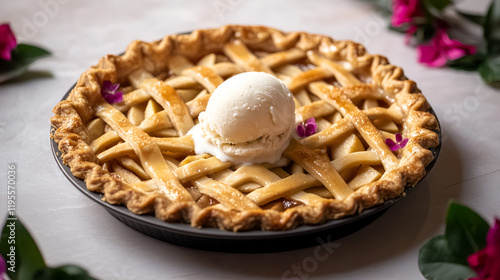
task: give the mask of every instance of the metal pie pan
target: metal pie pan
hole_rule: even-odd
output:
[[[330,242],[348,235],[364,227],[374,221],[393,205],[406,196],[401,196],[386,201],[382,204],[364,210],[360,213],[337,220],[331,220],[319,225],[303,225],[287,231],[266,231],[258,230],[242,232],[233,232],[225,231],[215,228],[194,228],[187,224],[179,223],[171,223],[160,220],[151,215],[138,215],[131,212],[123,205],[113,205],[102,200],[103,194],[98,193],[88,190],[84,181],[74,176],[67,165],[63,163],[57,143],[51,138],[50,142],[53,155],[59,167],[63,173],[74,186],[95,202],[103,207],[112,215],[126,225],[144,234],[160,240],[181,246],[202,250],[241,253],[259,253],[292,250],[319,245],[326,242]],[[439,146],[430,149],[434,157],[433,161],[425,168],[428,175],[437,160],[441,147],[441,134],[440,129],[436,131],[439,137]],[[405,194],[411,193],[418,185],[411,187],[406,187]],[[75,85],[72,86],[61,100],[65,100]],[[430,112],[435,115],[431,107]]]

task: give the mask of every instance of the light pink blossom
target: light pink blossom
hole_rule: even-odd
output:
[[[476,47],[464,44],[457,40],[451,39],[443,29],[440,29],[432,39],[430,43],[428,44],[418,46],[417,50],[418,58],[419,62],[431,67],[440,67],[446,64],[447,60],[454,60],[462,57],[468,55],[473,55],[476,51]]]

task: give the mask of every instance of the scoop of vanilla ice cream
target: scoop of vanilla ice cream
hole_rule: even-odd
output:
[[[199,115],[200,123],[193,128],[192,132],[196,153],[209,153],[224,161],[247,164],[268,162],[273,163],[279,161],[283,152],[289,144],[294,124],[294,103],[292,94],[283,82],[269,74],[261,72],[246,72],[234,76],[222,83],[214,92],[209,100],[206,110]]]

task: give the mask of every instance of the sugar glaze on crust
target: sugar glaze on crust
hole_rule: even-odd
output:
[[[69,96],[55,106],[51,120],[54,131],[52,136],[61,151],[64,163],[68,165],[75,176],[84,180],[89,190],[105,194],[103,199],[112,204],[122,204],[136,214],[154,213],[156,217],[167,222],[184,222],[196,227],[217,227],[224,230],[239,231],[258,229],[265,230],[288,230],[303,224],[313,225],[348,216],[403,194],[406,185],[415,185],[425,174],[425,168],[434,158],[428,149],[439,145],[438,135],[434,131],[438,129],[438,121],[429,111],[430,107],[414,82],[406,78],[401,68],[391,65],[385,57],[368,54],[362,45],[348,41],[337,41],[326,36],[299,32],[285,32],[262,26],[243,26],[229,25],[214,29],[196,30],[190,34],[166,36],[161,40],[152,43],[135,41],[129,45],[124,55],[108,55],[82,74]],[[335,123],[332,127],[307,138],[292,141],[284,156],[302,166],[305,174],[294,176],[306,180],[313,178],[328,186],[335,198],[321,199],[311,205],[301,205],[280,211],[250,206],[243,210],[225,206],[217,203],[202,207],[192,199],[173,199],[160,190],[150,191],[126,182],[118,175],[103,168],[91,146],[87,123],[106,110],[100,92],[100,85],[106,80],[125,85],[130,84],[129,77],[139,70],[157,75],[169,71],[169,58],[181,55],[194,63],[209,53],[220,53],[232,42],[241,42],[251,51],[270,54],[296,50],[321,67],[321,71],[332,71],[337,83],[350,85],[344,90],[326,83],[303,84],[297,79],[287,82],[291,90],[306,87],[331,106],[345,114],[342,122]],[[330,174],[339,174],[328,164],[310,164],[314,162],[326,162],[326,149],[321,148],[322,142],[330,135],[354,132],[373,138],[367,141],[371,151],[377,152],[385,171],[382,177],[353,191],[331,183],[341,179]],[[401,131],[409,141],[405,148],[397,153],[389,153],[380,144],[380,138],[371,125],[364,124],[371,117],[382,113],[375,109],[370,111],[368,116],[353,106],[351,101],[363,95],[363,86],[351,84],[357,79],[377,87],[382,99],[395,106],[389,107],[391,116],[399,116]],[[267,65],[281,68],[278,54],[275,61],[271,56],[266,61]],[[305,115],[312,114],[307,108],[301,112]],[[335,66],[340,64],[348,66],[339,70]],[[175,177],[168,181],[177,186]],[[339,62],[332,66],[327,61]]]

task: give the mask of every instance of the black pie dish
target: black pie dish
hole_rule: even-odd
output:
[[[103,194],[88,190],[84,181],[74,176],[71,172],[69,167],[63,163],[57,143],[51,137],[50,142],[53,155],[60,169],[72,184],[92,200],[103,207],[113,216],[126,225],[144,234],[159,240],[186,247],[202,250],[239,253],[260,253],[292,250],[315,246],[344,237],[359,230],[374,221],[393,205],[419,186],[407,186],[404,195],[386,201],[382,204],[364,210],[360,213],[340,219],[327,221],[323,224],[311,226],[303,225],[291,230],[283,231],[265,231],[259,230],[244,232],[236,232],[225,231],[215,228],[194,228],[187,224],[165,222],[150,215],[138,215],[131,212],[123,205],[114,205],[102,200]],[[438,120],[438,130],[439,144],[435,147],[430,149],[434,158],[426,168],[426,175],[430,172],[437,160],[441,148],[442,138],[440,127]],[[63,97],[62,101],[66,99],[76,84],[74,84]],[[429,112],[438,118],[431,107]]]

